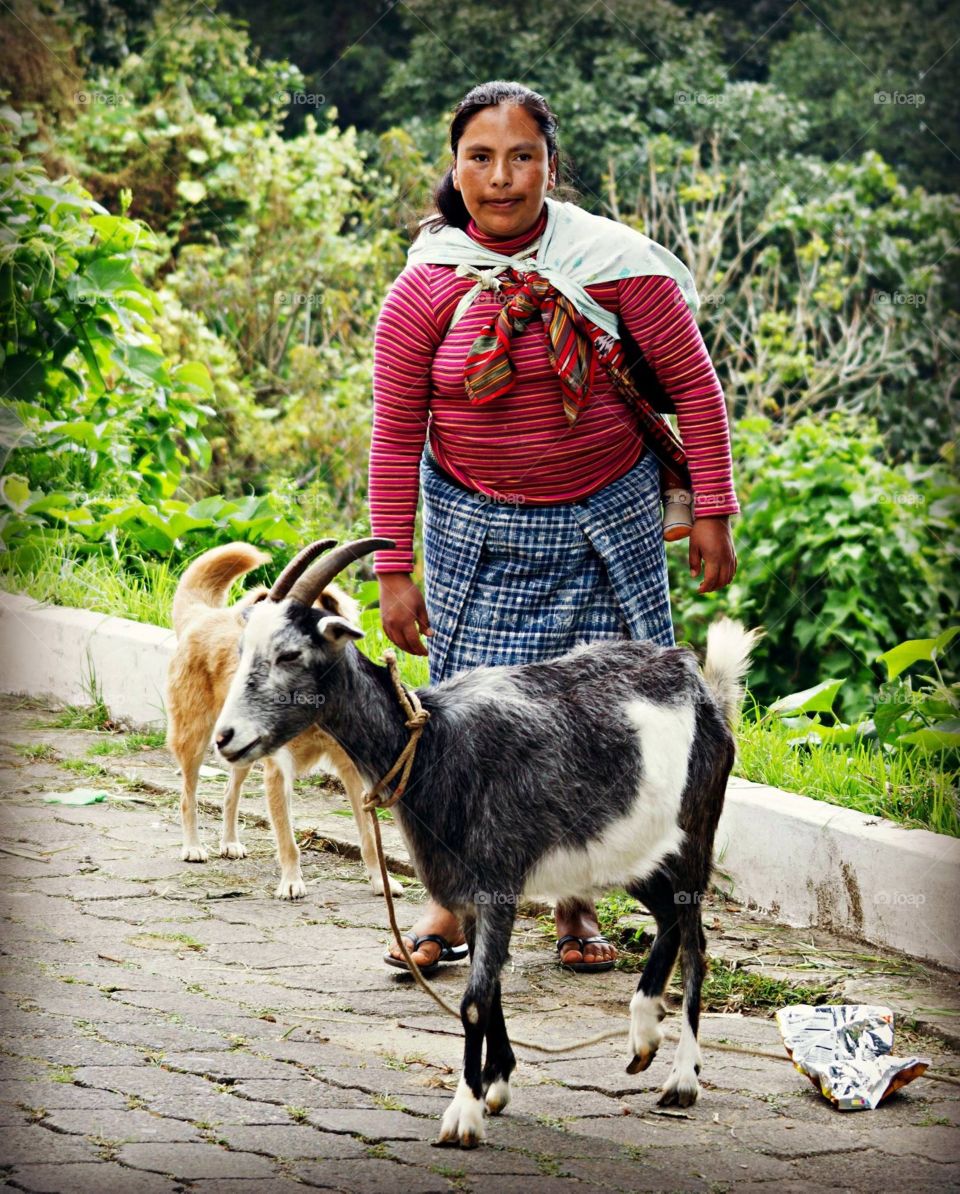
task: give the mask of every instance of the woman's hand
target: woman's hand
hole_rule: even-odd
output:
[[[703,579],[697,590],[701,594],[715,591],[723,588],[731,582],[737,570],[737,559],[729,526],[728,516],[695,518],[689,541],[689,562],[691,576],[695,578],[704,571]]]
[[[381,621],[387,637],[399,648],[411,654],[425,656],[428,652],[419,635],[433,636],[423,597],[408,573],[386,573],[379,576],[380,608]]]

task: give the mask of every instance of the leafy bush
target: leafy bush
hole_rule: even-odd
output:
[[[289,104],[289,93],[302,87],[303,77],[298,68],[288,61],[263,59],[252,46],[243,22],[216,10],[216,4],[197,4],[187,0],[162,0],[153,13],[153,28],[147,31],[145,55],[132,54],[122,65],[121,82],[137,104],[149,103],[175,92],[186,92],[195,111],[212,114],[221,128],[279,117]]]
[[[879,656],[888,677],[871,695],[869,710],[854,723],[842,722],[833,707],[846,684],[843,679],[827,679],[809,689],[778,699],[764,714],[757,709],[743,717],[739,735],[739,771],[748,778],[938,832],[960,837],[960,717],[960,688],[949,684],[939,664],[960,629],[953,627],[932,639],[906,641]],[[923,661],[933,669],[933,675],[903,677],[906,671]]]
[[[108,542],[115,554],[125,540],[141,551],[169,552],[189,530],[212,530],[215,537],[275,537],[293,545],[299,537],[267,496],[232,504],[217,496],[193,505],[174,496],[188,466],[202,471],[210,464],[211,450],[203,430],[213,411],[206,403],[212,392],[210,374],[202,363],[165,357],[155,327],[162,300],[137,275],[140,256],[157,246],[148,227],[125,216],[108,214],[74,179],[52,184],[36,162],[23,159],[12,146],[23,130],[19,115],[8,108],[2,114],[7,135],[0,143],[0,207],[8,233],[0,248],[2,435],[9,454],[0,488],[0,536],[7,550],[34,559],[54,526],[64,526],[89,543]]]
[[[956,688],[947,685],[938,661],[960,631],[960,627],[952,627],[935,638],[906,641],[879,656],[878,661],[886,665],[887,679],[875,696],[870,717],[862,717],[856,725],[843,723],[834,712],[834,704],[844,685],[843,680],[827,679],[811,689],[781,698],[770,706],[769,712],[780,717],[783,723],[801,736],[796,740],[806,744],[823,742],[844,746],[852,744],[859,738],[869,738],[887,748],[915,748],[929,752],[948,752],[956,756],[960,750],[960,699]],[[930,663],[936,674],[922,678],[921,688],[914,690],[911,676],[901,680],[902,673],[921,661]],[[831,719],[824,724],[820,714],[826,714]]]
[[[826,163],[814,157],[791,157],[757,170],[755,163],[725,161],[718,143],[663,136],[650,137],[640,151],[647,168],[634,186],[615,176],[607,193],[618,216],[675,251],[692,269],[701,297],[700,326],[735,415],[768,414],[785,423],[809,411],[846,410],[875,416],[886,437],[889,455],[905,460],[917,451],[930,461],[954,438],[957,419],[950,370],[960,347],[955,261],[960,253],[960,206],[950,197],[906,189],[888,163],[872,151],[853,162]]]
[[[163,233],[168,253],[176,244],[229,232],[228,223],[247,209],[243,194],[208,198],[205,179],[214,177],[222,190],[235,175],[232,162],[245,152],[245,144],[230,134],[233,129],[246,129],[246,136],[280,128],[292,94],[301,90],[303,76],[290,62],[259,59],[240,23],[215,11],[213,5],[191,5],[188,0],[165,0],[155,11],[153,25],[144,38],[143,55],[130,53],[116,67],[102,67],[76,94],[74,119],[57,130],[56,153],[99,201],[113,208],[122,190],[132,192],[132,213]]]
[[[805,417],[780,434],[770,421],[760,417],[741,420],[732,433],[742,515],[733,522],[740,569],[730,589],[707,600],[694,596],[679,553],[671,552],[677,627],[690,641],[701,642],[718,607],[767,630],[749,674],[751,689],[764,705],[788,689],[811,687],[822,674],[847,676],[852,703],[864,707],[874,686],[873,662],[887,644],[934,631],[950,619],[957,590],[956,558],[950,547],[956,523],[957,488],[933,468],[887,464],[877,427],[866,420],[836,414],[827,418]]]
[[[244,196],[245,214],[210,242],[184,246],[164,284],[183,308],[200,315],[235,357],[251,399],[230,421],[229,455],[218,461],[217,485],[240,476],[269,491],[290,480],[321,492],[350,524],[361,516],[365,499],[371,401],[372,329],[383,293],[403,263],[399,232],[390,219],[390,196],[398,193],[391,177],[370,177],[351,130],[321,129],[308,117],[304,133],[292,142],[251,127],[231,130],[231,139],[242,144],[242,152],[230,151],[231,173],[206,175],[207,199],[222,208],[230,198]]]

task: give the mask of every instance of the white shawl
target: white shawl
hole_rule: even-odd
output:
[[[617,221],[589,213],[576,205],[546,197],[547,221],[542,237],[514,257],[501,255],[476,243],[465,231],[448,225],[432,233],[423,227],[408,251],[408,266],[424,263],[454,265],[460,275],[478,278],[476,285],[463,296],[454,313],[450,327],[455,325],[482,289],[498,289],[497,275],[509,267],[536,270],[572,302],[582,314],[613,337],[620,339],[616,316],[596,303],[584,288],[589,285],[632,276],[659,275],[674,278],[694,315],[699,310],[699,298],[690,271],[676,256],[655,241]],[[536,248],[536,260],[529,258]]]

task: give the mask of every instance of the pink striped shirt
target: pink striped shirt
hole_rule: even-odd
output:
[[[582,500],[625,473],[640,457],[644,443],[635,418],[598,363],[589,403],[571,428],[564,412],[559,382],[548,361],[543,323],[536,319],[511,340],[511,357],[517,373],[514,388],[504,396],[478,406],[467,401],[463,383],[465,361],[473,342],[500,309],[493,293],[482,290],[451,333],[446,332],[455,307],[476,280],[457,276],[452,266],[420,264],[405,269],[388,292],[377,321],[374,346],[374,418],[370,461],[369,494],[372,534],[396,541],[396,550],[376,553],[376,572],[412,572],[414,525],[419,493],[418,465],[427,435],[437,460],[446,471],[476,492],[525,504],[550,504]],[[619,314],[676,406],[678,427],[688,458],[698,516],[736,513],[739,509],[733,488],[729,434],[723,391],[696,323],[674,279],[665,276],[639,276],[586,287],[601,307]],[[485,236],[471,219],[466,233],[483,245],[511,255],[540,234],[546,222],[546,208],[536,226],[521,236],[507,240]]]

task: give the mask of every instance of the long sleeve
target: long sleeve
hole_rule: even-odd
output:
[[[429,266],[407,269],[396,279],[383,304],[375,327],[373,383],[374,413],[369,472],[369,502],[373,535],[394,540],[397,549],[375,553],[376,572],[411,572],[414,564],[413,539],[419,491],[419,462],[426,437],[429,415],[430,369],[440,338],[429,290]]]
[[[733,484],[729,429],[723,390],[694,317],[674,279],[662,276],[639,276],[618,281],[621,317],[676,407],[678,428],[687,456],[695,497],[694,516],[731,514],[740,512]]]

